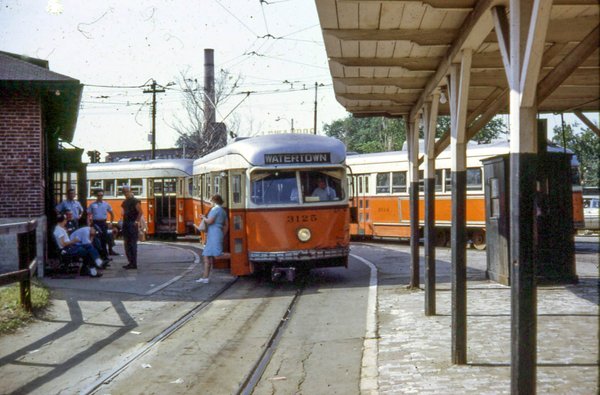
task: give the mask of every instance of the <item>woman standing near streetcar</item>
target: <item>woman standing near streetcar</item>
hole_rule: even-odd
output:
[[[196,282],[203,283],[209,283],[210,272],[214,263],[215,257],[221,256],[223,253],[223,240],[228,231],[228,221],[226,211],[222,208],[223,200],[219,194],[214,194],[211,199],[212,207],[207,216],[201,216],[207,227],[207,232],[206,243],[203,252],[204,268],[203,277],[199,278]]]

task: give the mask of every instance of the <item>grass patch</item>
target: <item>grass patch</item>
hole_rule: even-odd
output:
[[[12,284],[8,286],[0,288],[0,335],[12,332],[21,327],[33,319],[36,313],[44,310],[50,302],[50,292],[44,285],[34,279],[31,284],[31,297],[33,309],[32,313],[28,312],[20,306],[20,292],[19,283]]]

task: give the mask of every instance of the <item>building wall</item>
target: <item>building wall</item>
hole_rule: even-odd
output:
[[[0,218],[29,217],[37,217],[44,214],[44,192],[43,173],[42,110],[41,101],[35,93],[26,93],[11,91],[0,91]]]

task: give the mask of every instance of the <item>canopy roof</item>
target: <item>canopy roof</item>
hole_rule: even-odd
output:
[[[384,115],[389,116],[411,115],[413,119],[436,88],[445,94],[446,78],[451,63],[460,61],[461,48],[472,48],[473,52],[468,108],[468,116],[471,121],[492,107],[496,113],[508,111],[508,86],[492,13],[492,7],[504,6],[510,14],[509,1],[475,0],[439,0],[417,1],[383,0],[316,0],[337,101],[356,116]],[[598,111],[600,98],[599,39],[599,6],[597,0],[555,0],[552,6],[538,86],[539,112]],[[440,100],[440,114],[449,114],[448,100]]]

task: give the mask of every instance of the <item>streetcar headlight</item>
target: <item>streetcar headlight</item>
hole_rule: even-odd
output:
[[[311,236],[311,231],[307,228],[300,228],[297,232],[297,236],[300,241],[302,242],[306,242],[310,240]]]

